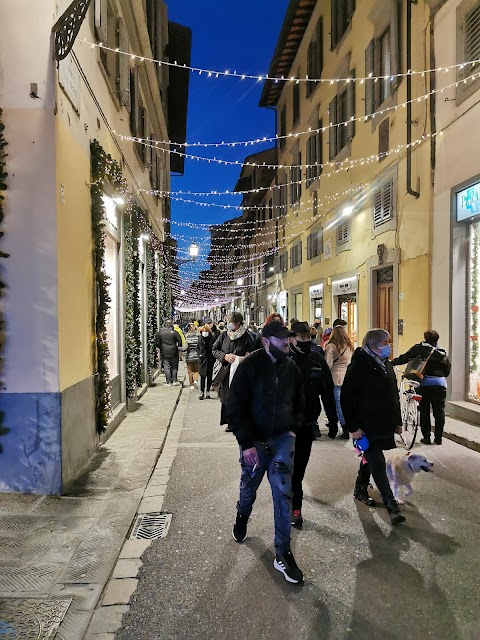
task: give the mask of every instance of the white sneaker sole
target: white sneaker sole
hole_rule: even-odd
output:
[[[232,536],[235,541],[240,544],[240,543],[244,542],[247,538],[247,533],[245,536],[242,540],[238,541],[234,534],[233,527],[232,529]]]
[[[285,569],[278,563],[276,559],[274,561],[274,568],[276,569],[283,574],[284,577],[289,583],[296,584],[303,582],[303,580],[295,580],[290,577],[286,574]]]

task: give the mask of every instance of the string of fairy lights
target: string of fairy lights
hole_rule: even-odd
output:
[[[231,301],[248,288],[248,282],[256,278],[261,269],[275,270],[267,260],[278,253],[279,230],[259,228],[259,220],[236,220],[224,223],[188,222],[165,218],[163,222],[204,232],[214,232],[216,243],[207,259],[200,258],[192,269],[186,266],[181,276],[176,265],[164,267],[170,271],[173,295],[181,299],[183,308],[187,304],[214,306]],[[315,162],[307,164],[275,164],[267,162],[255,162],[248,158],[242,161],[196,155],[186,152],[187,148],[225,148],[246,147],[273,142],[282,145],[285,141],[327,132],[334,128],[347,127],[356,122],[364,122],[406,107],[411,104],[424,102],[433,96],[480,78],[480,71],[405,102],[387,107],[364,116],[354,116],[343,122],[331,122],[327,125],[281,135],[259,137],[251,140],[217,141],[205,141],[178,143],[167,140],[161,141],[127,135],[117,132],[113,132],[121,141],[134,142],[166,154],[174,154],[189,160],[211,164],[278,170],[317,170],[322,180],[402,153],[416,147],[442,133],[425,134],[415,141],[395,147],[386,152],[340,162]],[[403,73],[376,76],[336,78],[285,77],[277,78],[262,74],[243,73],[227,70],[223,71],[190,66],[141,56],[99,43],[90,42],[85,39],[81,43],[128,57],[136,63],[152,63],[161,66],[178,67],[214,79],[231,77],[243,80],[250,79],[259,82],[270,81],[274,83],[356,84],[360,85],[411,76],[424,77],[429,74],[442,74],[475,67],[480,60],[471,61],[419,71],[410,69]],[[242,190],[208,191],[201,192],[148,189],[139,190],[153,196],[164,197],[189,206],[246,212],[271,210],[274,214],[270,220],[279,218],[275,211],[285,212],[287,203],[275,204],[236,205],[195,200],[184,196],[204,197],[237,196],[276,190],[303,183],[304,178],[290,181],[285,174],[285,182],[267,187]],[[310,213],[316,207],[318,215],[312,220],[297,219],[288,223],[289,233],[282,229],[282,242],[286,246],[331,211],[331,204],[355,196],[372,183],[361,184],[325,197],[314,205],[295,209],[295,214]],[[255,253],[251,253],[252,243],[239,244],[237,240],[249,232],[254,234]],[[210,275],[193,279],[200,264],[214,268]],[[191,236],[169,234],[184,242],[190,240]],[[231,250],[241,251],[234,255],[238,262],[233,268]],[[232,276],[236,283],[229,285],[224,275]],[[250,262],[249,266],[240,266],[245,257]],[[189,255],[182,249],[177,249],[179,255]],[[223,275],[220,270],[221,266],[228,267]],[[329,209],[322,213],[322,207],[330,205]],[[334,169],[327,173],[323,169]],[[219,235],[223,230],[226,235]],[[248,250],[248,257],[243,251]]]

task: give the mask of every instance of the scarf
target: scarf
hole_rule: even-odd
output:
[[[243,324],[235,331],[227,331],[227,334],[231,341],[234,341],[238,339],[242,336],[244,335],[247,330],[245,325]]]
[[[364,351],[374,359],[378,363],[379,363],[383,370],[386,371],[386,366],[384,361],[372,350],[367,346],[363,347],[362,347]]]

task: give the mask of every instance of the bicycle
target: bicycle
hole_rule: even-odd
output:
[[[419,425],[419,402],[422,396],[415,392],[420,383],[405,378],[403,372],[399,368],[395,367],[396,371],[401,375],[399,386],[400,405],[402,421],[402,434],[397,434],[403,445],[407,450],[411,450],[415,442]]]

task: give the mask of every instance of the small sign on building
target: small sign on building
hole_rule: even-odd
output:
[[[77,114],[80,114],[80,75],[71,55],[69,54],[65,59],[59,62],[58,78],[60,85],[69,99]]]

